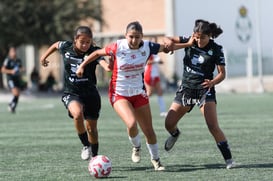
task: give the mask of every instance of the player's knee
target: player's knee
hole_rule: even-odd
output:
[[[70,112],[73,117],[76,121],[83,121],[83,116],[82,112],[78,111],[72,111],[74,112]]]
[[[152,96],[152,92],[148,91],[147,92],[147,96],[150,96],[148,97]]]
[[[89,126],[91,125],[86,124],[86,131],[87,129],[88,133],[93,133],[91,134],[96,133],[97,133],[97,128],[95,127]]]
[[[87,131],[92,138],[97,138],[98,136],[98,132],[96,128],[87,128]]]

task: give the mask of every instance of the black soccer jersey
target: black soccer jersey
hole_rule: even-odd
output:
[[[73,43],[69,41],[61,41],[59,44],[59,51],[62,56],[64,64],[64,92],[66,93],[70,93],[78,95],[87,95],[91,94],[90,90],[91,91],[96,89],[96,84],[97,82],[95,73],[96,67],[96,66],[101,58],[97,59],[97,61],[94,61],[90,63],[85,67],[83,76],[80,78],[76,76],[76,72],[78,68],[78,67],[89,54],[98,49],[100,48],[98,47],[91,46],[88,51],[84,54],[77,54],[74,49],[73,47]]]
[[[7,74],[7,79],[10,80],[19,80],[21,75],[20,74],[20,68],[22,67],[22,63],[21,59],[18,59],[18,58],[14,60],[9,58],[8,56],[4,61],[3,66],[7,67],[5,68],[11,70],[16,70],[16,73],[14,74]]]
[[[185,55],[183,60],[184,66],[182,81],[182,86],[193,89],[201,89],[203,88],[201,84],[204,82],[204,79],[213,79],[213,73],[215,69],[216,65],[225,65],[225,60],[223,52],[222,47],[214,42],[215,41],[211,39],[207,45],[203,48],[199,48],[196,44],[190,47],[185,48]],[[187,42],[190,38],[180,37],[180,42],[183,43]]]

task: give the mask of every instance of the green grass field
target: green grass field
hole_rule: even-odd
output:
[[[157,172],[153,171],[148,152],[142,134],[142,161],[137,164],[131,162],[131,148],[124,125],[113,110],[108,101],[106,93],[102,95],[103,104],[99,122],[100,154],[106,155],[112,159],[112,174],[106,180],[161,180],[165,181],[170,180],[217,181],[228,180],[265,181],[272,180],[273,168],[273,96],[272,92],[263,94],[218,94],[218,115],[220,124],[229,141],[235,161],[240,164],[237,168],[230,170],[225,169],[224,161],[212,137],[209,133],[202,116],[197,108],[183,118],[179,123],[182,134],[172,151],[168,153],[163,150],[164,143],[168,135],[164,127],[164,119],[159,116],[156,96],[151,97],[151,103],[154,126],[157,136],[160,150],[161,160],[166,168],[165,172]],[[46,180],[51,181],[64,180],[79,181],[94,180],[88,173],[87,169],[88,161],[82,161],[80,157],[81,144],[76,134],[72,120],[68,118],[67,113],[60,100],[60,96],[40,96],[21,99],[16,114],[7,113],[7,101],[0,100],[0,112],[1,116],[0,123],[1,127],[0,136],[0,180],[7,181],[31,181]],[[173,99],[173,94],[166,94],[165,99],[168,107]]]

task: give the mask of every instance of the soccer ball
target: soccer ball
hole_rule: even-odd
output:
[[[110,174],[112,169],[112,165],[111,161],[107,156],[103,155],[98,155],[94,157],[90,160],[88,167],[88,170],[90,175],[95,177],[98,178],[108,177]]]

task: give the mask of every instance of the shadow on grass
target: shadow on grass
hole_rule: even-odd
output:
[[[224,168],[224,165],[222,164],[207,164],[205,165],[168,165],[166,168],[165,172],[189,172],[198,170],[213,169],[220,169]]]
[[[213,169],[226,169],[226,165],[224,164],[206,164],[202,165],[168,165],[166,168],[165,172],[189,172],[198,170]],[[234,169],[245,168],[273,168],[273,163],[269,163],[253,164],[242,164],[238,163]]]
[[[225,169],[225,164],[206,164],[202,165],[169,165],[167,166],[165,171],[163,172],[190,172],[199,170],[216,169]],[[133,167],[127,166],[129,167],[121,167],[117,166],[111,171],[118,171],[122,172],[127,171],[134,171],[138,172],[138,171],[142,172],[145,171],[149,171],[154,172],[154,169],[151,167],[139,166]],[[250,164],[246,165],[240,164],[238,165],[234,168],[232,169],[247,168],[273,168],[273,163],[264,163],[260,164]],[[128,177],[126,176],[111,176],[111,175],[108,177],[102,179],[128,179]]]
[[[152,171],[150,172],[154,171],[154,170],[152,166],[150,167],[141,166],[139,167],[140,166],[132,167],[128,166],[128,167],[115,166],[112,170],[112,172],[117,172],[128,173],[129,175],[129,172],[140,172],[140,173],[144,171]],[[128,180],[128,177],[126,176],[110,176],[106,178],[107,180],[107,178],[110,179],[110,178],[115,179],[124,179]]]
[[[149,170],[153,170],[153,168],[151,165],[150,167],[144,166],[139,166],[133,167],[127,166],[129,167],[115,167],[114,170],[117,171],[142,171]]]
[[[206,169],[214,169],[225,168],[225,165],[221,164],[212,164],[208,165],[166,165],[166,172],[187,172],[199,170]],[[150,167],[141,166],[131,167],[127,166],[129,167],[115,167],[114,171],[154,171],[153,167],[152,166]]]
[[[235,167],[238,168],[273,168],[273,163],[265,163],[257,164],[259,163],[255,164],[240,164],[237,166]]]

